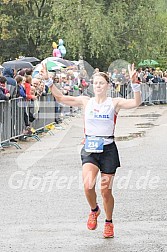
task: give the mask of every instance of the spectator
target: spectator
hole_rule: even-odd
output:
[[[30,93],[31,95],[35,96],[36,92],[36,88],[33,86],[31,86]]]
[[[27,134],[31,134],[32,132],[31,133],[30,123],[34,121],[35,120],[34,111],[34,107],[33,100],[34,102],[37,98],[37,96],[33,94],[32,95],[31,85],[32,79],[31,75],[28,75],[23,77],[23,85],[26,97],[27,104],[26,105],[24,113],[24,121],[26,126],[26,130]]]
[[[166,84],[167,82],[167,72],[164,72],[164,76],[162,78],[165,82]]]
[[[46,96],[47,92],[46,94],[45,86],[44,82],[41,82],[39,86],[38,91],[39,96]]]
[[[6,88],[6,83],[7,81],[5,77],[1,76],[0,77],[0,100],[4,100],[8,101],[10,97],[10,93],[9,92]]]
[[[25,71],[25,75],[32,75],[33,69],[29,68],[26,68]]]
[[[24,76],[26,71],[26,69],[23,69],[18,72],[20,74],[18,75]]]
[[[12,68],[8,67],[6,68],[4,68],[3,72],[3,76],[6,78],[7,82],[7,89],[9,90],[11,98],[14,98],[16,95],[16,88],[17,84],[15,79],[14,78],[14,70],[13,72]]]
[[[20,97],[20,96],[24,98],[26,98],[26,95],[25,90],[23,86],[23,77],[21,75],[17,75],[15,78],[15,79],[17,83],[17,88],[16,97]]]
[[[115,68],[113,71],[111,78],[113,79],[113,80],[118,78],[118,69]]]
[[[94,73],[93,71],[94,74],[99,72],[99,68],[95,68]]]
[[[39,91],[39,88],[41,83],[41,79],[39,78],[35,78],[37,77],[33,78],[32,79],[32,84],[31,82],[32,87],[36,88],[35,89],[35,91],[34,95],[39,96],[41,95]]]
[[[26,95],[26,99],[29,100],[34,100],[38,98],[34,95],[31,95],[31,87],[32,77],[30,75],[26,75],[24,78],[25,82],[24,84]]]

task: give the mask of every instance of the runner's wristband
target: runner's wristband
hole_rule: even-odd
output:
[[[131,85],[133,92],[140,92],[141,90],[141,85],[136,83],[131,83]]]
[[[49,80],[45,80],[45,85],[49,87],[51,87],[53,85],[53,81],[52,78],[47,79]]]

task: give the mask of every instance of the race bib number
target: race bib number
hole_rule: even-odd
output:
[[[85,146],[85,151],[88,152],[95,153],[99,153],[103,152],[104,140],[103,138],[99,137],[88,136],[86,137]]]

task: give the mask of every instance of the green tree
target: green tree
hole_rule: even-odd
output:
[[[48,45],[50,38],[48,37],[49,31],[53,18],[52,11],[52,7],[55,1],[49,0],[39,0],[29,1],[25,0],[21,1],[11,1],[13,2],[3,0],[3,2],[0,6],[0,12],[1,32],[1,44],[3,47],[2,55],[6,59],[18,57],[20,54],[25,56],[33,55],[42,58],[46,55],[51,52],[51,44],[49,49]]]
[[[150,58],[158,59],[160,56],[165,57],[166,53],[166,27],[167,25],[166,0],[161,0],[157,2],[150,0],[136,0],[132,1],[128,0],[71,0],[14,0],[1,0],[0,7],[0,39],[1,61],[12,59],[21,55],[33,55],[42,59],[52,54],[52,41],[57,42],[61,38],[63,39],[67,50],[67,58],[77,60],[81,54],[84,59],[94,66],[103,69],[107,69],[111,62],[117,59],[121,59],[137,63],[143,59]]]

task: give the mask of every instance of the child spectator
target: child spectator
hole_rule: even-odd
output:
[[[31,95],[31,87],[32,77],[30,75],[26,75],[23,80],[25,81],[24,84],[26,95],[26,100],[36,100],[37,98],[35,95]]]
[[[26,95],[25,90],[23,86],[23,77],[21,75],[17,75],[15,78],[15,79],[17,83],[17,90],[16,97],[21,97],[26,98]]]

